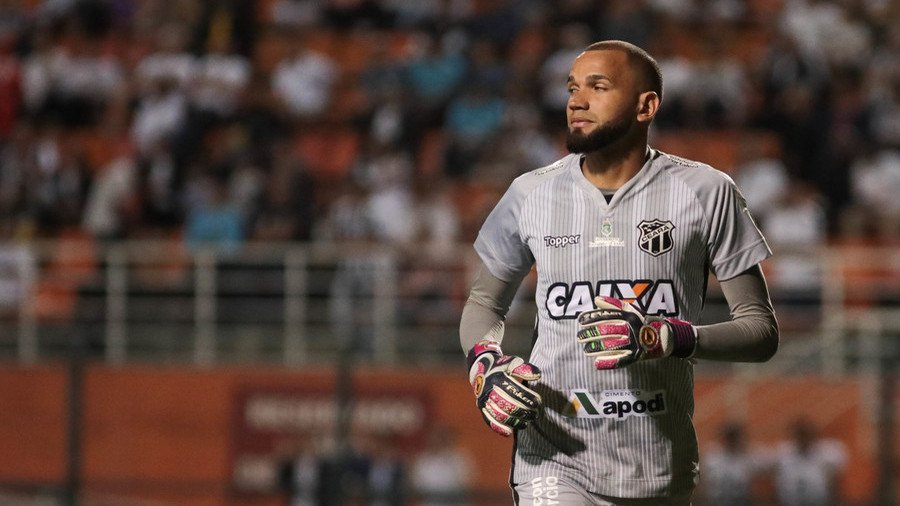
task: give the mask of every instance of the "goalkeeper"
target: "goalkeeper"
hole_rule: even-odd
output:
[[[648,129],[663,99],[662,78],[655,60],[638,47],[617,40],[594,43],[574,60],[568,81],[567,148],[572,153],[549,166],[518,176],[487,218],[474,244],[482,263],[460,321],[461,344],[467,355],[468,374],[482,418],[494,432],[515,438],[511,483],[515,504],[688,505],[701,470],[693,424],[693,360],[700,359],[755,362],[768,360],[778,348],[778,329],[760,263],[772,255],[731,178],[706,165],[666,154],[648,146]],[[537,272],[536,302],[538,315],[529,359],[504,354],[501,348],[504,319],[520,283],[534,266]],[[732,314],[731,322],[697,326],[710,272],[718,278]]]

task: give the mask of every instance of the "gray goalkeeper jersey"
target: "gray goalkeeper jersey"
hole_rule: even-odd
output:
[[[734,277],[772,254],[748,212],[743,198],[729,176],[708,166],[653,150],[641,171],[614,194],[610,202],[582,175],[579,155],[569,155],[548,166],[519,176],[486,219],[474,247],[492,274],[503,280],[517,279],[536,265],[538,280],[535,297],[538,313],[536,335],[530,359],[544,374],[536,386],[546,405],[540,420],[517,432],[512,477],[513,484],[537,480],[565,479],[593,493],[624,498],[660,496],[692,489],[698,474],[698,448],[693,426],[693,367],[691,361],[675,358],[648,361],[611,371],[597,371],[576,341],[578,313],[594,308],[593,299],[598,293],[632,301],[647,314],[671,316],[697,322],[703,305],[709,271],[722,281]]]

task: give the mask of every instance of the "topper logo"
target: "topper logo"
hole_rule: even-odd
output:
[[[571,245],[578,244],[580,240],[580,233],[575,235],[555,236],[544,236],[545,246],[557,248],[565,247]]]

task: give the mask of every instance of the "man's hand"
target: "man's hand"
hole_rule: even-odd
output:
[[[541,408],[541,398],[539,394],[526,386],[526,382],[540,380],[541,374],[538,368],[519,357],[503,355],[498,342],[483,340],[475,345],[468,353],[469,379],[476,397],[476,403],[485,421],[494,431],[503,436],[509,437],[514,430],[522,428],[537,418]]]
[[[597,369],[603,370],[624,367],[640,360],[656,359],[671,356],[687,358],[693,354],[697,342],[696,332],[692,325],[688,322],[672,318],[646,317],[630,303],[606,296],[596,296],[595,301],[597,309],[586,311],[579,314],[578,321],[580,327],[577,336],[587,355],[594,358],[594,364]]]

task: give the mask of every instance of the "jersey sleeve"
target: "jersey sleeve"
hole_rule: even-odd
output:
[[[521,278],[523,273],[529,272],[534,262],[534,258],[520,228],[519,219],[525,195],[517,179],[502,197],[486,219],[479,232],[474,245],[476,251],[490,272],[500,280],[507,281]]]
[[[744,198],[733,180],[722,173],[723,179],[712,194],[711,225],[708,243],[711,270],[719,280],[726,280],[734,277],[772,255],[771,250],[749,212]]]

